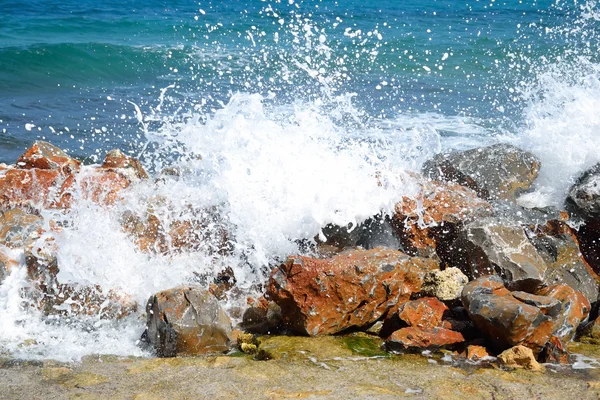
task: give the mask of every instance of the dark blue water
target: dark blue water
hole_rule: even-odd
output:
[[[493,132],[516,131],[522,122],[523,101],[519,88],[537,79],[541,66],[558,57],[574,60],[582,56],[597,62],[596,23],[584,25],[585,33],[563,34],[581,19],[583,5],[573,2],[559,7],[552,1],[411,0],[390,2],[365,0],[329,1],[213,1],[207,2],[126,0],[122,1],[68,0],[60,2],[21,0],[0,0],[0,162],[12,162],[31,141],[42,138],[54,142],[79,157],[94,161],[94,156],[116,146],[135,154],[146,142],[132,103],[136,104],[149,119],[149,129],[159,129],[163,121],[183,118],[195,113],[208,116],[237,92],[261,93],[273,107],[301,102],[330,101],[341,94],[355,93],[354,102],[364,120],[386,120],[401,114],[436,113],[441,115],[474,117]],[[160,108],[160,90],[170,86]]]

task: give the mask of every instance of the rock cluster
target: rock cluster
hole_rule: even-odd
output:
[[[518,195],[529,190],[542,165],[534,155],[507,144],[438,155],[424,165],[422,173],[410,175],[418,189],[416,195],[399,198],[391,216],[376,215],[354,229],[327,225],[314,241],[306,240],[306,253],[289,256],[271,270],[258,301],[250,301],[239,326],[250,335],[235,330],[222,305],[237,286],[234,271],[228,267],[215,277],[199,277],[200,285],[180,286],[151,295],[146,306],[147,323],[142,341],[160,357],[228,351],[233,346],[260,359],[268,359],[255,335],[279,333],[309,336],[335,335],[358,331],[380,336],[388,352],[448,349],[471,360],[489,360],[496,356],[504,366],[540,370],[539,362],[568,363],[567,343],[579,337],[600,341],[599,297],[600,293],[600,191],[600,165],[584,173],[569,192],[565,205],[567,211],[526,209],[517,203]],[[50,144],[38,141],[12,166],[0,166],[0,282],[16,268],[27,268],[32,303],[46,314],[89,315],[115,319],[135,312],[138,306],[119,290],[61,283],[57,278],[59,269],[53,233],[62,229],[59,221],[45,220],[40,210],[49,208],[67,213],[80,200],[105,208],[124,201],[128,188],[149,179],[140,162],[114,149],[99,166],[85,166]],[[163,219],[157,210],[169,203],[159,196],[149,199],[143,213],[137,208],[121,213],[122,228],[141,251],[165,255],[196,250],[217,257],[232,252],[229,224],[218,209],[194,209]]]

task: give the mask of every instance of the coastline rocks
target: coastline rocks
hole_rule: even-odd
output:
[[[492,207],[487,201],[480,199],[474,191],[456,184],[430,181],[420,176],[415,175],[419,188],[418,194],[414,197],[404,196],[400,202],[395,205],[395,214],[392,221],[405,252],[410,255],[429,256],[434,255],[437,245],[451,241],[456,225],[465,222],[491,215]]]
[[[154,349],[159,357],[171,357],[183,354],[189,355],[222,352],[227,351],[229,347],[229,335],[232,329],[230,320],[213,295],[199,286],[180,286],[156,294],[150,297],[146,306],[147,318],[146,329],[141,340]]]
[[[543,367],[537,362],[531,349],[521,345],[519,345],[506,350],[497,356],[498,360],[504,365],[511,368],[522,368],[534,371],[542,371]]]
[[[283,325],[297,333],[314,336],[337,333],[349,328],[370,325],[386,314],[396,312],[399,306],[410,299],[411,295],[420,291],[425,273],[440,268],[435,260],[416,257],[410,257],[398,251],[378,247],[371,250],[351,250],[327,259],[317,259],[309,257],[289,257],[285,263],[273,270],[267,285],[267,297],[281,307]]]
[[[482,346],[476,345],[469,345],[466,350],[466,358],[473,361],[478,361],[490,356],[486,348]]]
[[[551,317],[535,306],[522,301],[513,295],[504,285],[501,279],[496,276],[489,276],[480,278],[466,285],[462,294],[462,301],[471,319],[475,325],[490,342],[500,351],[518,345],[522,345],[532,348],[537,353],[542,349],[552,334],[554,326],[554,322]],[[556,311],[556,307],[545,307],[546,312]],[[552,305],[552,298],[547,302]]]
[[[148,179],[148,175],[141,164],[140,161],[132,157],[126,155],[118,149],[113,149],[107,153],[103,162],[100,168],[107,170],[120,170],[126,173],[131,173],[135,179]],[[134,178],[130,178],[132,181]]]
[[[281,324],[282,318],[282,309],[274,302],[269,302],[263,297],[256,304],[247,308],[243,315],[241,326],[245,330],[253,333],[257,333],[261,334],[268,333],[276,329]]]
[[[441,271],[431,271],[425,275],[421,292],[425,295],[434,296],[443,301],[451,301],[459,298],[465,285],[468,283],[468,277],[457,268],[452,267]]]
[[[431,179],[455,182],[476,191],[480,197],[487,199],[515,200],[518,195],[529,188],[538,174],[541,164],[535,155],[508,144],[497,144],[491,146],[464,151],[458,151],[437,155],[432,159],[426,162],[423,167],[423,173]]]
[[[385,343],[385,346],[388,351],[411,350],[424,350],[444,348],[452,348],[463,344],[465,340],[462,334],[445,328],[438,327],[427,329],[422,329],[415,327],[407,327],[398,330],[392,333]]]

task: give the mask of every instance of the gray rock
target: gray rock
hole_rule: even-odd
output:
[[[508,199],[513,200],[522,192],[529,188],[538,174],[541,163],[535,155],[508,144],[498,144],[492,146],[457,152],[439,154],[424,164],[423,173],[432,179],[455,182],[474,190],[482,197],[488,199]]]
[[[147,318],[146,330],[142,337],[142,341],[154,349],[159,357],[171,357],[182,354],[202,354],[228,351],[229,345],[229,335],[232,329],[230,320],[213,295],[199,286],[182,286],[160,292],[150,297],[146,306]]]
[[[548,268],[544,260],[530,241],[523,227],[513,224],[503,219],[485,218],[478,221],[467,224],[459,233],[452,247],[455,251],[455,259],[451,261],[468,275],[471,280],[482,276],[495,274],[501,276],[506,284],[513,290],[533,291],[543,284],[547,268]]]
[[[434,296],[441,300],[446,301],[454,300],[460,297],[463,288],[468,282],[468,278],[460,269],[453,267],[440,271],[432,271],[426,274],[424,278],[424,282],[421,290],[422,294],[429,296]]]
[[[596,219],[600,218],[600,163],[583,173],[569,191],[565,204],[568,211],[572,214],[583,219]]]

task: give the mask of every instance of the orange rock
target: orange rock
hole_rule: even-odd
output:
[[[353,250],[345,252],[328,259],[317,259],[309,257],[289,257],[286,263],[273,270],[267,286],[267,296],[281,307],[284,325],[297,332],[314,336],[337,333],[351,327],[362,327],[373,323],[386,313],[395,313],[400,305],[409,300],[412,294],[420,291],[425,272],[440,268],[434,260],[416,257],[410,257],[401,252],[379,247],[371,250]]]
[[[560,308],[554,321],[553,334],[564,342],[570,341],[573,337],[580,323],[586,319],[591,309],[589,301],[580,293],[566,285],[554,285],[542,289],[538,291],[538,295],[545,296],[558,300],[560,303]]]
[[[68,156],[66,153],[57,147],[49,143],[41,141],[37,141],[22,155],[21,155],[16,164],[18,168],[29,169],[34,168],[48,170],[58,170],[67,175],[78,171],[81,162]]]
[[[464,343],[465,339],[461,333],[442,328],[422,329],[414,327],[407,327],[399,330],[393,333],[386,342],[386,348],[389,350],[417,350],[434,349],[444,347],[450,348]]]
[[[429,297],[407,302],[400,309],[398,315],[400,319],[410,326],[426,330],[429,329],[442,326],[442,318],[449,310],[447,306],[435,297]]]
[[[40,237],[43,232],[43,219],[37,215],[27,213],[17,207],[0,214],[0,244],[12,249],[24,249],[29,247],[34,241]]]
[[[540,351],[552,334],[554,326],[554,322],[550,316],[545,315],[536,306],[528,304],[514,297],[512,293],[504,287],[502,280],[496,276],[487,276],[468,283],[465,287],[462,294],[462,301],[471,319],[475,325],[482,333],[500,351],[518,345],[522,345],[532,348],[536,353]]]
[[[81,178],[80,183],[81,198],[88,199],[98,204],[111,205],[123,198],[121,191],[129,187],[131,182],[127,177],[117,172],[109,170],[104,170],[96,168]]]
[[[65,189],[64,185],[71,175],[65,175],[60,170],[40,169],[16,169],[12,168],[5,171],[0,177],[0,208],[28,207],[37,208],[54,208],[63,201],[63,197],[65,194]]]
[[[101,168],[106,169],[111,169],[130,170],[137,179],[147,179],[148,175],[142,166],[140,161],[132,157],[126,155],[119,150],[115,149],[108,152],[102,165],[101,164]]]
[[[413,197],[403,196],[402,201],[395,205],[395,214],[393,220],[393,224],[400,238],[404,249],[407,253],[415,255],[430,255],[440,241],[440,235],[456,224],[485,216],[491,215],[491,205],[486,201],[478,197],[476,193],[472,190],[457,184],[432,181],[415,175],[420,186],[420,190],[417,196]]]
[[[498,355],[498,360],[503,364],[509,367],[514,368],[522,368],[531,370],[536,371],[542,371],[543,369],[541,365],[537,362],[531,349],[522,345],[518,345],[506,350]]]
[[[480,360],[486,357],[489,357],[489,354],[486,348],[482,346],[474,345],[469,345],[467,348],[467,359],[475,361]]]

